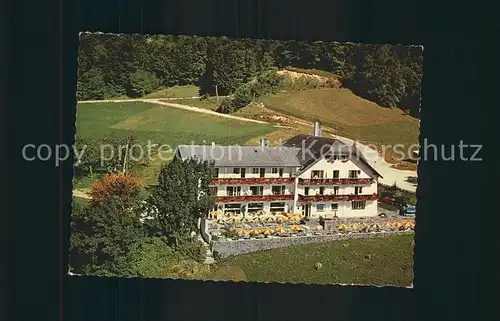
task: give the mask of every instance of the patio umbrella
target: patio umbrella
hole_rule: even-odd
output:
[[[235,223],[239,221],[240,221],[240,219],[236,217],[233,217],[235,216],[229,218],[225,221],[228,223],[234,224]]]
[[[273,230],[269,229],[265,229],[263,232],[264,235],[271,235],[273,232]]]
[[[236,233],[238,236],[241,236],[245,234],[244,232],[246,231],[242,230],[237,230]]]
[[[277,226],[274,231],[277,233],[284,233],[285,231],[283,227],[281,226]]]
[[[252,230],[251,234],[256,236],[261,234],[262,231],[258,229],[253,229],[255,230]]]
[[[297,232],[295,231],[300,231],[303,229],[295,225],[294,225],[290,227],[290,230]]]
[[[347,229],[347,226],[344,224],[342,224],[336,227],[338,228],[336,229],[343,230]]]
[[[242,230],[244,236],[245,235],[250,235],[252,231],[253,230],[244,229],[246,230]]]
[[[406,222],[404,226],[408,229],[412,229],[414,228],[414,224],[411,222]]]
[[[225,212],[225,216],[228,217],[228,218],[233,216],[235,214],[233,212],[229,211],[227,212]]]

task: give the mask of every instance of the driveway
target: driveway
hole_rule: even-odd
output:
[[[416,185],[417,171],[401,170],[393,168],[391,164],[387,162],[380,156],[378,152],[363,144],[356,142],[356,145],[364,157],[368,162],[371,165],[384,177],[378,180],[379,182],[386,185],[392,185],[395,183],[398,187],[412,192],[416,191],[417,183]],[[351,145],[355,142],[351,139],[339,136],[335,136],[331,135],[340,141],[348,145]]]

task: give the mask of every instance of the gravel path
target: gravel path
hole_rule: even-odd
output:
[[[73,191],[73,195],[74,197],[78,197],[87,199],[91,199],[91,197],[86,190],[74,189]]]

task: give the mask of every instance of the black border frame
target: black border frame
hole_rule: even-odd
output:
[[[495,88],[477,76],[479,68],[492,68],[491,62],[479,58],[479,52],[484,48],[477,35],[487,38],[493,31],[480,21],[487,20],[493,10],[479,11],[472,2],[453,6],[443,3],[372,1],[306,1],[290,0],[222,1],[165,1],[143,0],[142,4],[126,0],[107,2],[92,0],[73,2],[11,2],[5,12],[7,60],[4,68],[7,92],[4,128],[8,131],[5,147],[6,164],[3,177],[7,178],[7,194],[2,196],[8,227],[1,232],[12,240],[6,247],[7,276],[5,280],[11,292],[3,293],[1,302],[10,314],[5,320],[154,320],[161,319],[184,320],[247,320],[313,320],[323,315],[329,319],[434,320],[481,319],[483,302],[479,295],[479,283],[488,279],[477,273],[482,262],[478,256],[478,248],[482,245],[478,230],[471,229],[470,212],[482,214],[487,194],[481,187],[469,190],[462,188],[465,174],[469,186],[482,186],[482,178],[488,177],[483,163],[420,162],[419,167],[418,209],[416,236],[414,289],[392,288],[214,282],[174,280],[107,279],[66,276],[72,168],[65,163],[61,169],[49,163],[23,161],[20,156],[21,147],[27,143],[41,144],[72,143],[74,134],[76,77],[76,52],[79,31],[179,34],[309,40],[328,40],[373,43],[423,44],[425,48],[420,139],[427,138],[434,143],[457,144],[458,138],[473,143],[483,143],[485,122],[480,111],[488,109],[487,93]],[[471,237],[456,232],[462,229],[477,235]],[[227,300],[224,307],[219,303],[222,296]],[[475,200],[465,204],[454,200]]]

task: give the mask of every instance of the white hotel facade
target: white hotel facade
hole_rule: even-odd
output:
[[[245,216],[254,214],[260,211],[267,213],[300,213],[309,218],[330,217],[365,217],[377,215],[377,181],[380,175],[363,157],[355,146],[349,146],[337,140],[321,137],[319,123],[315,122],[314,135],[298,135],[286,141],[280,147],[269,147],[266,140],[262,138],[260,146],[226,146],[204,145],[192,146],[182,145],[177,148],[175,157],[182,160],[190,158],[213,161],[216,168],[216,175],[211,182],[210,186],[216,194],[216,210],[224,212],[228,211]]]

